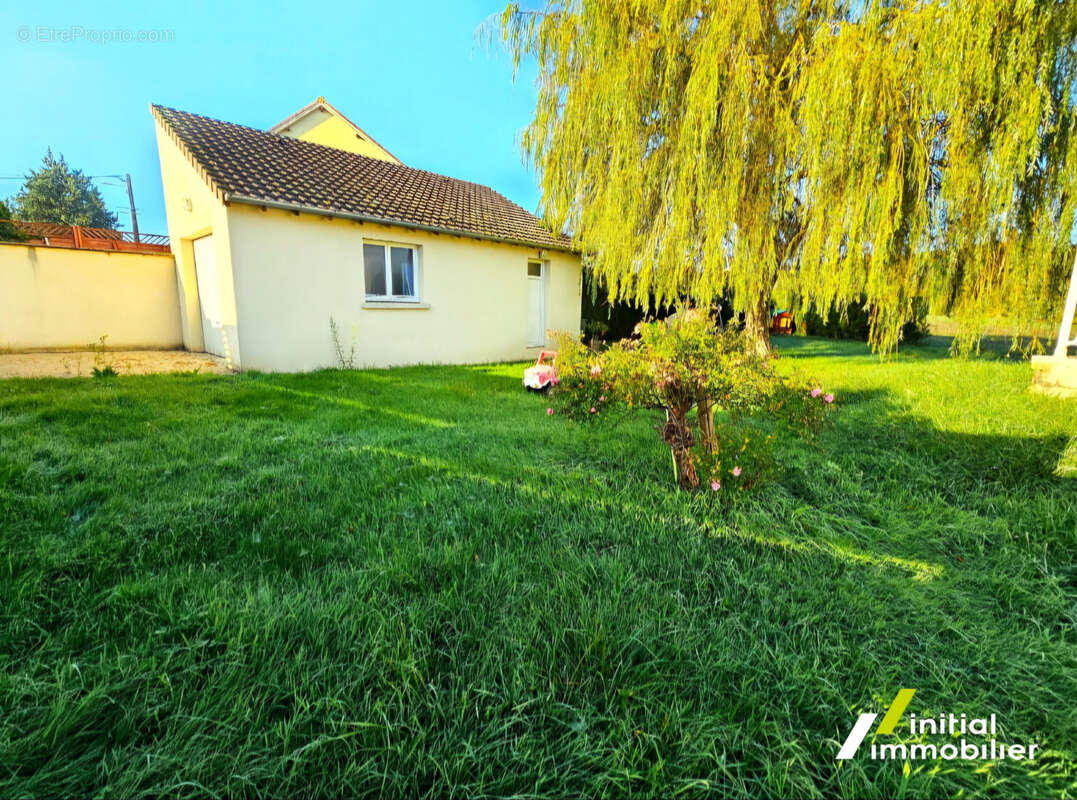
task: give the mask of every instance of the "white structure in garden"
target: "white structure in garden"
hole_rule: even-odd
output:
[[[1033,380],[1033,389],[1046,394],[1077,397],[1077,357],[1069,357],[1068,352],[1070,347],[1077,347],[1077,338],[1073,331],[1074,318],[1077,311],[1077,257],[1074,264],[1056,345],[1053,354],[1048,356],[1033,356],[1032,361],[1034,373]]]

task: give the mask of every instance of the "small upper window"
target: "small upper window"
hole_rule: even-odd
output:
[[[417,274],[417,249],[412,247],[375,243],[363,243],[366,296],[370,300],[385,300],[414,301],[418,300]]]
[[[542,266],[540,262],[528,262],[528,277],[542,277]]]

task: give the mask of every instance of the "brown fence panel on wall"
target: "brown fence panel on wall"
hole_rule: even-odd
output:
[[[131,232],[82,226],[73,226],[44,222],[28,222],[16,220],[0,220],[0,224],[11,225],[22,237],[22,243],[55,247],[131,252],[158,253],[170,253],[169,236],[156,234],[136,234]]]

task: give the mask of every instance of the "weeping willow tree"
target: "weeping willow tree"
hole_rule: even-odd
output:
[[[730,296],[762,350],[768,348],[769,303],[776,290],[823,314],[866,299],[871,312],[871,342],[883,350],[894,348],[916,297],[958,317],[969,328],[1002,312],[1021,325],[1042,317],[1060,303],[1077,201],[1077,137],[1075,131],[1077,0],[989,2],[852,2],[749,0],[640,0],[605,2],[565,0],[531,11],[512,3],[500,18],[500,33],[518,65],[526,58],[538,62],[538,102],[522,146],[540,175],[543,213],[574,236],[612,300],[705,305]]]

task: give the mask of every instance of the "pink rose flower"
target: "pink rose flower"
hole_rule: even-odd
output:
[[[593,405],[590,409],[590,413],[596,413],[596,409]]]
[[[590,374],[594,377],[598,376],[601,372],[601,367],[598,365],[596,365],[591,368]]]
[[[742,474],[742,470],[739,466],[735,466],[732,470],[732,474],[736,477],[738,477]]]
[[[832,403],[834,399],[834,395],[828,393],[823,398],[826,403]]]
[[[820,396],[821,393],[822,395],[822,390],[817,387],[811,390],[811,397],[815,398]]]
[[[721,487],[721,485],[719,481],[715,480],[711,482],[711,487],[713,491],[719,491]]]
[[[604,402],[606,400],[606,396],[605,395],[601,395],[599,399],[600,402]]]
[[[546,411],[547,415],[553,415],[554,411],[552,407],[548,407]]]

